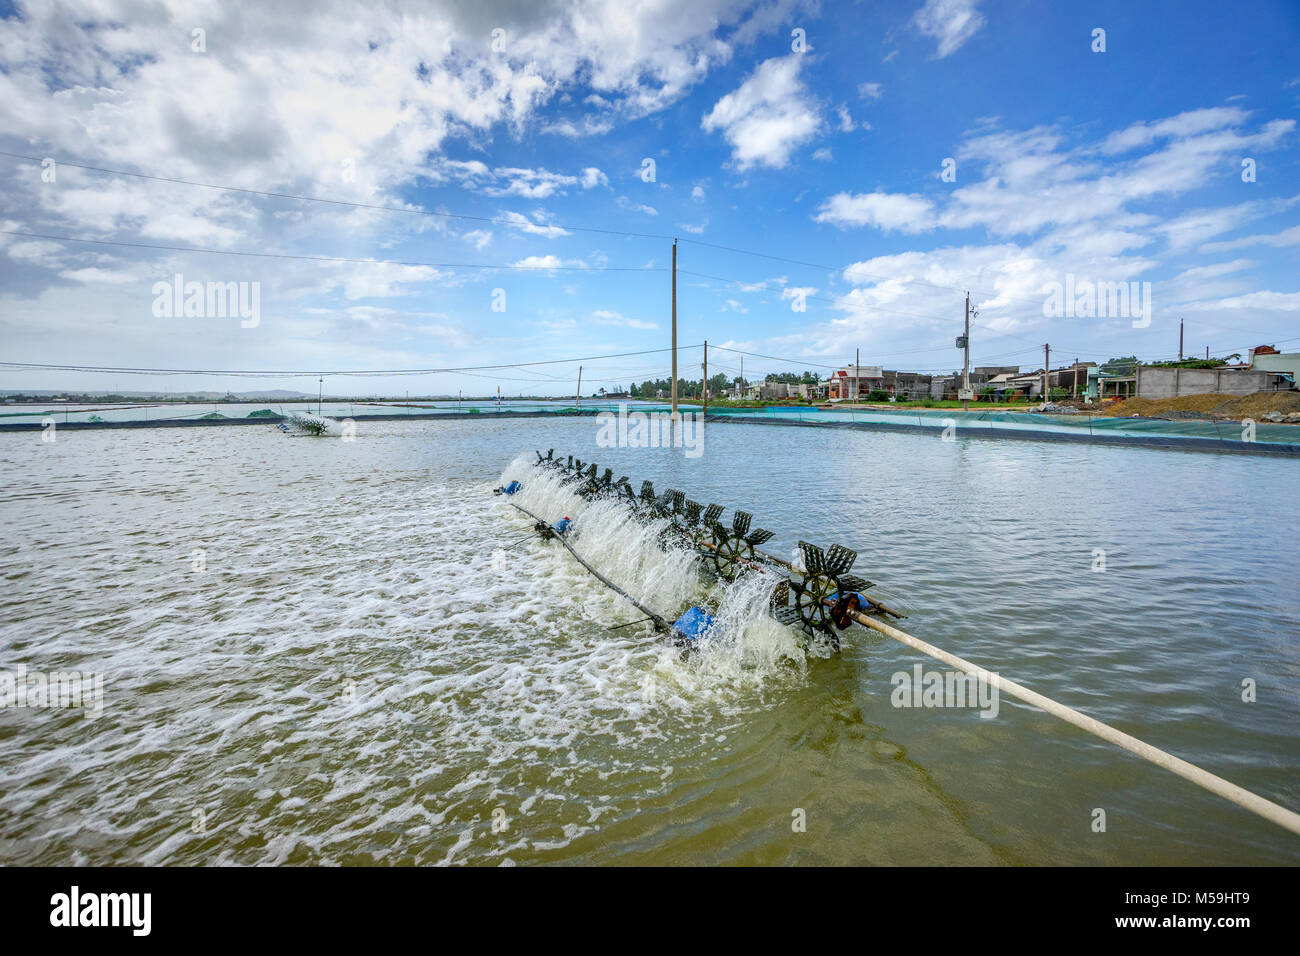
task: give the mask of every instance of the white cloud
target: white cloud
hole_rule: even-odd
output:
[[[561,227],[533,221],[524,215],[513,211],[502,211],[498,213],[498,218],[507,219],[509,225],[527,234],[538,235],[548,238],[554,238],[571,234]]]
[[[705,201],[705,191],[699,184],[692,187],[691,195],[691,199],[698,203]]]
[[[581,184],[584,189],[589,189],[601,185],[608,185],[608,178],[601,170],[595,167],[587,167],[582,171]]]
[[[92,283],[125,284],[137,281],[136,277],[128,273],[107,270],[96,267],[90,267],[74,270],[68,270],[60,273],[63,277],[77,282]]]
[[[719,129],[731,145],[733,159],[740,172],[760,164],[780,168],[787,164],[792,150],[813,136],[821,124],[815,105],[800,82],[799,75],[805,57],[798,54],[766,60],[734,91],[722,97],[702,120],[702,128],[709,133]]]
[[[649,216],[658,216],[658,210],[646,204],[636,203],[625,196],[621,195],[616,198],[616,204],[621,208],[634,210]]]
[[[913,17],[913,23],[922,33],[936,40],[938,44],[936,56],[940,58],[946,57],[961,47],[984,25],[985,20],[976,9],[976,0],[929,0]]]
[[[857,89],[860,97],[868,102],[879,101],[883,96],[883,87],[881,83],[877,82],[860,83]]]
[[[1295,245],[1300,245],[1300,224],[1276,233],[1251,235],[1234,240],[1206,244],[1200,247],[1200,252],[1215,253],[1254,246],[1264,246],[1277,248]]]
[[[916,233],[932,229],[936,223],[933,202],[918,195],[876,192],[864,194],[839,193],[825,200],[814,220],[832,224],[842,228],[858,226],[872,226],[883,230]]]
[[[561,258],[553,254],[549,254],[542,256],[529,256],[514,263],[516,268],[539,269],[555,269],[563,266],[564,262]]]
[[[1189,111],[1152,123],[1138,122],[1107,137],[1100,146],[1102,152],[1109,155],[1125,152],[1151,143],[1157,140],[1172,138],[1179,139],[1228,127],[1241,125],[1249,115],[1247,111],[1233,107],[1215,107]]]
[[[836,108],[836,113],[839,120],[839,130],[842,132],[850,132],[854,130],[856,126],[846,106],[841,105]]]
[[[659,327],[656,323],[627,317],[617,312],[602,309],[593,311],[592,316],[594,322],[601,325],[625,327],[643,330],[653,330]]]
[[[473,230],[462,234],[462,238],[474,245],[477,250],[481,250],[487,246],[492,240],[492,232],[485,230]]]
[[[1211,301],[1184,303],[1180,306],[1181,310],[1192,312],[1221,312],[1237,310],[1256,310],[1267,311],[1300,312],[1300,292],[1284,293],[1269,291],[1258,291],[1243,295]]]
[[[827,147],[823,147],[816,150],[812,155],[813,160],[828,162],[832,160],[833,156],[831,148]]]

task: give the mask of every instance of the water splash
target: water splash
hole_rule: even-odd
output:
[[[810,648],[791,630],[775,621],[767,611],[779,576],[749,572],[728,583],[701,575],[697,553],[663,536],[670,523],[665,519],[632,515],[624,503],[608,499],[586,500],[573,491],[577,483],[565,484],[562,472],[529,462],[527,455],[518,457],[503,471],[501,483],[519,480],[524,488],[515,496],[519,504],[551,523],[567,515],[575,524],[569,540],[581,556],[636,599],[671,620],[693,605],[707,605],[716,620],[713,628],[697,642],[698,652],[685,658],[667,642],[660,653],[655,672],[671,679],[675,690],[687,694],[724,686],[739,689],[760,687],[769,680],[804,675],[808,656],[821,657],[830,652],[815,641]]]

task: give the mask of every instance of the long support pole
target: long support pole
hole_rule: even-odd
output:
[[[703,413],[707,416],[708,398],[708,383],[707,360],[707,340],[704,340],[703,347],[703,382],[702,393]]]
[[[867,627],[966,673],[972,673],[1006,693],[1107,741],[1125,749],[1295,833],[1300,834],[1300,815],[1288,809],[1104,723],[925,642],[889,624],[856,612],[851,612],[855,620]]]
[[[581,385],[582,369],[580,365],[578,375],[577,391],[575,395],[575,406],[580,406]]]
[[[1292,811],[1113,727],[943,650],[879,619],[859,612],[849,612],[853,619],[863,625],[967,674],[973,674],[1006,693],[1107,741],[1125,749],[1295,833],[1300,834],[1300,815]],[[755,549],[755,553],[788,568],[790,563]],[[898,613],[867,598],[868,602],[878,610],[900,618]],[[823,601],[829,605],[834,603],[829,597]]]
[[[672,284],[671,317],[671,412],[675,420],[678,412],[677,324],[677,239],[674,238],[672,249]]]

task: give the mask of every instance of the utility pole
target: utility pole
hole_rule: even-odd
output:
[[[1045,404],[1050,400],[1049,380],[1050,356],[1050,344],[1044,344],[1045,354],[1045,360],[1043,376],[1043,400]]]
[[[860,396],[860,347],[855,352],[854,385],[854,401],[856,402]]]
[[[703,414],[707,415],[708,397],[708,383],[707,360],[707,340],[704,340],[703,349],[703,387],[702,392]]]
[[[969,336],[970,312],[969,291],[965,297],[965,317],[963,341],[964,357],[963,370],[962,391],[964,395],[970,395],[969,368]],[[969,399],[963,399],[963,411],[969,411]]]
[[[577,391],[575,395],[575,406],[580,406],[581,383],[582,371],[582,367],[580,364],[578,375]]]
[[[1179,361],[1182,361],[1184,356],[1184,326],[1183,319],[1180,318],[1179,350]]]
[[[322,404],[323,402],[323,375],[319,380],[320,389],[318,399],[318,415],[323,416]]]
[[[737,398],[739,401],[743,396],[743,392],[745,387],[745,383],[743,369],[743,354],[740,360],[740,383]]]
[[[678,411],[677,358],[677,241],[674,237],[672,249],[671,333],[671,413],[675,420]]]

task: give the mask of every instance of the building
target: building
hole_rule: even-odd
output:
[[[1300,353],[1282,353],[1272,346],[1262,345],[1248,351],[1247,361],[1251,369],[1255,371],[1281,373],[1289,376],[1293,388],[1300,380]]]
[[[797,393],[797,386],[786,383],[771,381],[766,381],[757,385],[757,397],[762,400],[771,400],[788,398]]]
[[[1087,392],[1089,373],[1089,369],[1096,366],[1096,362],[1080,362],[1076,360],[1072,365],[1055,370],[1049,373],[1049,388],[1054,389],[1063,388],[1069,392],[1071,398],[1076,398]]]
[[[889,395],[896,397],[905,396],[910,399],[915,399],[929,397],[932,380],[932,376],[914,372],[905,372],[890,370],[884,370],[882,374],[883,388]]]
[[[865,397],[872,389],[884,389],[884,369],[880,366],[847,366],[833,373],[828,384],[828,399],[833,400],[855,400]]]

